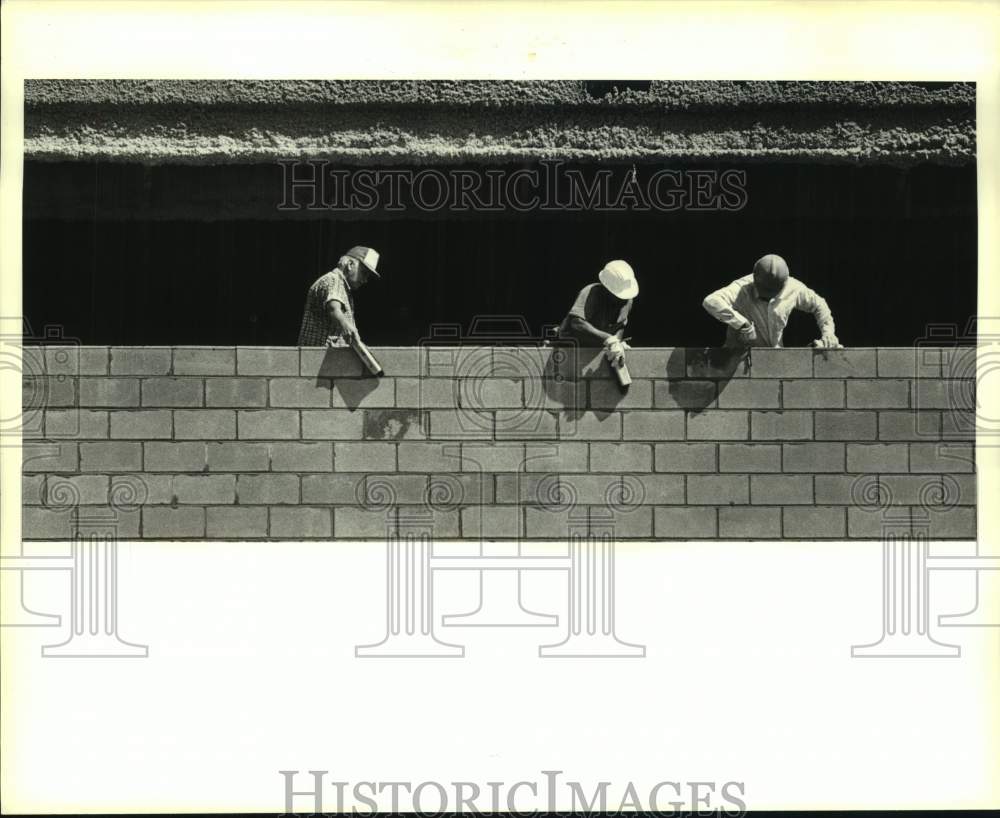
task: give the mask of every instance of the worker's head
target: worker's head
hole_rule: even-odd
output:
[[[783,258],[774,254],[769,254],[762,257],[755,262],[753,269],[753,283],[758,298],[769,300],[779,294],[784,287],[789,277],[788,266]]]
[[[632,267],[626,262],[622,260],[614,260],[608,262],[599,273],[599,280],[607,291],[617,299],[623,301],[635,298],[640,290]]]
[[[381,278],[376,268],[379,260],[379,253],[369,247],[355,246],[339,259],[338,266],[342,271],[352,290],[357,289],[365,284],[372,277]]]

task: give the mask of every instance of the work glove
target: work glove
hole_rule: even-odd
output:
[[[825,334],[820,338],[812,342],[812,346],[816,348],[839,349],[843,348],[836,336],[832,334]]]
[[[623,359],[625,351],[632,349],[627,343],[616,336],[612,335],[607,338],[604,343],[606,357],[609,362],[615,365],[619,364]]]
[[[756,328],[752,322],[747,322],[747,324],[739,330],[740,339],[744,344],[749,346],[754,341],[757,339]]]

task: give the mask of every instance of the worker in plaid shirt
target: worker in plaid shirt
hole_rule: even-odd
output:
[[[360,338],[355,321],[353,292],[363,286],[372,277],[381,278],[376,269],[380,254],[370,248],[355,245],[340,258],[336,267],[322,276],[313,283],[308,292],[298,339],[298,346],[347,346]]]

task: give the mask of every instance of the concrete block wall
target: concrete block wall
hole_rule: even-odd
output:
[[[110,519],[122,539],[384,539],[388,530],[431,529],[436,539],[560,539],[585,529],[614,532],[618,539],[879,539],[886,526],[943,539],[969,539],[976,535],[974,348],[853,349],[838,351],[756,349],[748,357],[717,349],[635,349],[628,360],[634,383],[624,395],[597,351],[568,348],[489,346],[375,348],[387,376],[371,378],[351,351],[303,348],[83,347],[40,346],[24,349],[23,538],[65,540],[86,520]]]

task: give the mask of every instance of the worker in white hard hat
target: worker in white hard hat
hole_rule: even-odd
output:
[[[751,273],[708,295],[703,302],[704,309],[716,319],[727,325],[726,347],[782,347],[783,332],[793,309],[803,310],[813,315],[819,328],[820,338],[813,342],[813,347],[840,348],[832,315],[826,300],[800,281],[790,276],[788,266],[782,257],[769,253],[757,260]]]
[[[634,300],[638,294],[639,288],[633,269],[625,260],[614,260],[608,262],[598,274],[598,282],[587,285],[578,294],[571,308],[559,327],[559,337],[573,339],[582,346],[588,347],[603,346],[608,360],[618,360],[629,347],[623,340],[624,331]]]

